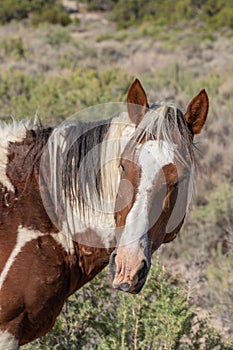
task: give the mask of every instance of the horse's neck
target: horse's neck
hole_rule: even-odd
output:
[[[74,251],[69,257],[70,265],[70,281],[69,296],[73,293],[91,280],[108,265],[109,260],[112,250],[108,249],[89,247],[78,243],[73,241]]]

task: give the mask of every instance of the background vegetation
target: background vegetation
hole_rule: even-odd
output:
[[[0,15],[0,22],[5,23],[10,21],[14,19],[19,20],[25,19],[31,16],[33,24],[38,24],[42,22],[48,22],[54,24],[68,25],[71,21],[69,16],[64,10],[62,6],[62,2],[59,0],[15,0],[1,0]]]
[[[233,29],[233,12],[232,3],[230,0],[226,1],[220,0],[216,1],[210,0],[206,0],[202,1],[198,0],[175,0],[177,1],[169,0],[161,1],[147,0],[142,3],[140,0],[136,1],[131,0],[126,2],[123,0],[119,0],[113,9],[113,19],[116,20],[119,26],[123,27],[143,21],[149,21],[153,20],[157,25],[176,25],[182,23],[187,23],[192,20],[202,23],[207,28],[218,29],[227,26]]]
[[[185,107],[190,99],[202,88],[206,88],[210,98],[210,111],[207,125],[201,136],[196,139],[200,172],[196,185],[196,191],[186,223],[177,239],[161,249],[156,259],[146,286],[139,297],[113,293],[107,271],[72,297],[65,305],[53,331],[43,339],[25,347],[25,349],[142,349],[232,349],[233,297],[233,156],[232,152],[233,120],[232,114],[233,106],[233,35],[233,8],[232,1],[155,0],[134,1],[110,0],[62,1],[2,0],[0,8],[0,120],[10,121],[13,115],[16,119],[31,118],[37,113],[45,124],[55,124],[86,107],[103,102],[124,101],[128,87],[136,75],[140,78],[152,101],[165,100],[175,100],[178,105]]]
[[[190,306],[183,289],[176,286],[176,281],[164,271],[157,259],[150,272],[150,277],[142,294],[135,296],[122,293],[115,294],[111,288],[110,281],[104,272],[88,285],[78,292],[67,302],[55,327],[49,335],[31,345],[26,346],[25,349],[44,350],[55,348],[61,350],[71,349],[75,350],[84,349],[108,350],[131,349],[137,350],[156,349],[183,349],[187,350],[206,349],[217,349],[228,350],[232,349],[233,342],[224,342],[220,333],[210,326],[207,319],[201,320],[197,317],[195,308]]]

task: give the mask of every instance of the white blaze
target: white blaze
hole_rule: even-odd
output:
[[[120,245],[129,244],[143,236],[148,230],[148,194],[152,188],[156,176],[162,168],[166,165],[174,162],[174,155],[175,145],[170,145],[165,141],[151,140],[146,142],[138,148],[139,156],[139,164],[141,168],[141,177],[139,186],[135,201],[127,217],[125,227],[123,231],[121,240],[120,241]]]

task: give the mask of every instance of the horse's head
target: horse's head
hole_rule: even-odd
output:
[[[138,293],[144,285],[150,266],[152,253],[163,243],[169,242],[175,238],[183,223],[192,192],[194,163],[193,144],[193,137],[200,132],[206,120],[208,109],[208,97],[204,90],[191,100],[184,115],[179,109],[171,105],[159,105],[153,104],[149,107],[145,92],[139,81],[135,80],[128,92],[127,105],[129,117],[136,126],[136,131],[133,137],[127,145],[121,157],[121,178],[116,203],[115,219],[117,230],[118,244],[111,256],[110,267],[113,277],[113,287],[131,293]]]

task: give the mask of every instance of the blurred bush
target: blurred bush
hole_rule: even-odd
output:
[[[0,13],[0,23],[5,23],[10,21],[14,19],[17,20],[21,20],[32,16],[32,21],[34,24],[38,24],[42,22],[48,22],[54,24],[68,25],[71,21],[69,16],[63,8],[60,0],[1,0]]]
[[[0,39],[0,54],[4,57],[10,57],[16,60],[18,60],[22,58],[27,58],[25,57],[29,54],[29,50],[22,37],[18,35],[9,35],[2,39]]]
[[[172,25],[189,21],[193,19],[211,29],[218,29],[222,27],[227,27],[233,29],[233,9],[231,0],[202,0],[204,1],[196,0],[143,0],[143,4],[141,0],[96,0],[86,0],[87,5],[89,10],[112,10],[112,18],[117,24],[119,28],[126,28],[132,25],[139,25],[143,22],[149,21],[153,21],[155,27],[159,25]]]
[[[93,10],[102,11],[108,11],[113,9],[115,4],[119,1],[117,0],[87,0],[83,1],[86,2],[88,10],[90,10],[95,11]],[[77,4],[78,3],[81,1],[77,0]]]
[[[56,76],[47,80],[45,75],[41,74],[40,75],[30,76],[21,71],[17,70],[10,72],[0,73],[0,119],[6,119],[10,115],[17,116],[17,118],[33,117],[37,111],[44,123],[57,123],[79,111],[84,108],[92,106],[97,104],[118,101],[122,101],[127,90],[131,80],[129,75],[123,70],[111,68],[99,72],[90,68],[86,70],[78,69],[68,75],[63,77]]]
[[[67,28],[65,28],[58,26],[53,27],[49,28],[49,30],[45,39],[48,44],[55,47],[59,46],[64,43],[66,44],[70,44],[75,41],[73,41],[70,31],[67,30]]]
[[[113,292],[110,279],[106,276],[106,272],[102,272],[97,278],[85,286],[67,301],[59,317],[53,330],[43,338],[23,348],[27,350],[49,350],[53,347],[62,350],[66,349],[75,350],[83,349],[96,350],[145,350],[149,349],[188,350],[231,350],[233,343],[225,343],[220,334],[209,326],[208,318],[201,321],[195,316],[195,311],[190,306],[181,287],[176,287],[176,282],[168,275],[158,261],[151,267],[150,275],[141,295],[130,295],[120,292]]]
[[[231,0],[205,0],[201,1],[197,0],[143,0],[143,4],[141,0],[85,0],[88,10],[108,11],[112,11],[111,17],[117,24],[118,28],[126,28],[132,25],[139,25],[149,21],[153,22],[155,28],[159,25],[175,25],[189,21],[194,19],[198,25],[204,26],[209,29],[218,29],[223,27],[227,27],[233,30],[233,9]],[[32,16],[32,23],[37,24],[43,22],[48,22],[54,24],[68,25],[71,21],[69,16],[62,6],[62,0],[16,0],[1,0],[0,15],[0,23],[6,23],[13,19],[20,20]]]

